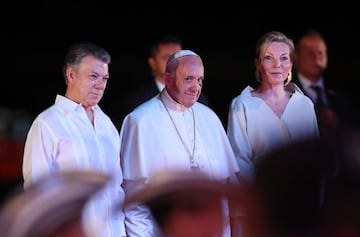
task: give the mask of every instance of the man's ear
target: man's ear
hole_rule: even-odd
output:
[[[155,62],[153,61],[155,61],[153,57],[149,57],[148,59],[148,63],[151,69],[154,69],[155,65]]]
[[[68,83],[72,83],[73,81],[75,72],[72,67],[68,67],[66,70],[67,81]]]

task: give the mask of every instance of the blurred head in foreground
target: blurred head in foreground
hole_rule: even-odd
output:
[[[128,197],[126,201],[126,205],[139,202],[148,206],[163,235],[165,236],[188,237],[208,237],[221,236],[223,232],[224,220],[224,215],[223,202],[229,197],[240,197],[240,192],[239,187],[222,182],[212,180],[206,176],[199,172],[187,172],[168,171],[155,174],[149,182],[148,186]]]
[[[266,236],[322,236],[360,236],[360,207],[359,203],[360,191],[360,145],[360,132],[344,129],[341,134],[333,138],[327,137],[323,139],[305,141],[285,146],[270,153],[257,163],[254,183],[258,204],[262,208],[265,226]]]
[[[108,182],[109,178],[108,176],[98,173],[86,171],[77,171],[75,172],[59,173],[51,176],[47,176],[35,183],[24,191],[15,190],[13,194],[3,203],[0,214],[0,236],[5,237],[54,237],[58,236],[65,237],[81,237],[86,236],[82,223],[82,212],[88,200]]]

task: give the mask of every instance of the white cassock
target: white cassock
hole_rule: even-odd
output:
[[[224,128],[219,118],[209,107],[197,102],[191,108],[186,109],[172,99],[164,89],[159,95],[142,104],[125,117],[120,131],[121,147],[121,153],[120,157],[124,180],[123,186],[127,195],[146,184],[150,176],[155,172],[165,170],[191,170],[191,161],[190,157],[193,155],[195,163],[201,171],[207,174],[215,180],[226,180],[235,176],[239,169],[235,157]],[[147,209],[139,205],[139,206],[125,209],[127,230],[129,236],[150,236],[153,230],[151,218]]]
[[[257,160],[262,156],[274,149],[284,145],[304,139],[313,138],[317,138],[319,134],[316,115],[313,102],[294,84],[291,82],[288,86],[293,93],[281,117],[278,117],[262,98],[252,96],[250,92],[254,89],[249,86],[244,89],[240,94],[232,100],[229,113],[227,130],[228,136],[236,156],[242,175],[250,179],[253,179],[254,166]]]

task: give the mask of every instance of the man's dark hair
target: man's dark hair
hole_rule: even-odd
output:
[[[177,36],[173,35],[163,35],[162,37],[158,39],[154,42],[153,43],[150,48],[149,56],[151,57],[155,57],[158,52],[160,44],[170,44],[170,43],[182,45],[182,42]]]

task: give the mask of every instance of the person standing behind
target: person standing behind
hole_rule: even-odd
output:
[[[190,50],[179,50],[170,56],[166,65],[166,71],[164,76],[165,88],[156,96],[140,105],[125,117],[120,131],[121,143],[121,164],[124,176],[123,186],[127,196],[145,187],[149,183],[149,178],[155,173],[163,170],[200,171],[206,174],[212,179],[227,182],[239,172],[235,158],[224,128],[220,120],[213,110],[198,101],[203,84],[204,76],[204,65],[199,55]],[[128,236],[153,236],[154,232],[153,221],[149,210],[142,205],[134,205],[125,208],[126,221]],[[227,219],[225,232],[229,233],[230,227]]]
[[[165,86],[164,76],[165,72],[166,63],[171,54],[181,49],[182,49],[182,42],[177,36],[171,35],[163,35],[151,45],[149,53],[148,62],[151,72],[151,78],[143,85],[125,94],[121,101],[120,100],[121,106],[120,117],[119,121],[123,121],[124,117],[130,112],[137,106],[151,98],[159,93]],[[208,100],[203,92],[200,96],[199,101],[205,104],[208,104]]]
[[[342,123],[351,118],[349,115],[349,105],[352,103],[348,103],[344,95],[341,95],[333,89],[329,87],[325,80],[324,75],[328,62],[327,45],[322,35],[318,31],[310,30],[302,35],[296,43],[295,60],[294,64],[296,73],[295,72],[294,81],[304,93],[312,99],[316,106],[316,110],[318,118],[320,134],[323,136],[331,135],[338,130]]]
[[[98,236],[110,237],[115,236],[126,236],[124,221],[124,214],[120,212],[112,213],[113,205],[124,201],[124,192],[121,186],[122,182],[122,171],[120,167],[120,146],[119,133],[110,119],[101,109],[98,104],[103,96],[109,77],[109,65],[111,61],[111,56],[106,50],[90,42],[85,42],[72,45],[65,57],[63,72],[65,78],[66,88],[65,96],[57,94],[54,104],[38,115],[33,122],[26,138],[22,166],[23,170],[24,188],[28,189],[33,183],[45,176],[71,170],[94,170],[110,176],[112,180],[103,192],[94,198],[86,211],[85,221],[86,226],[94,226],[98,227],[95,231],[99,231]]]
[[[255,76],[259,84],[256,88],[248,86],[236,97],[231,102],[228,119],[227,133],[231,144],[236,156],[243,178],[252,183],[254,168],[257,160],[272,150],[288,143],[310,138],[315,138],[319,136],[317,121],[313,102],[306,96],[302,92],[294,83],[291,83],[291,72],[293,63],[294,45],[292,40],[282,33],[277,31],[272,31],[264,34],[259,40],[256,45],[255,68]]]

